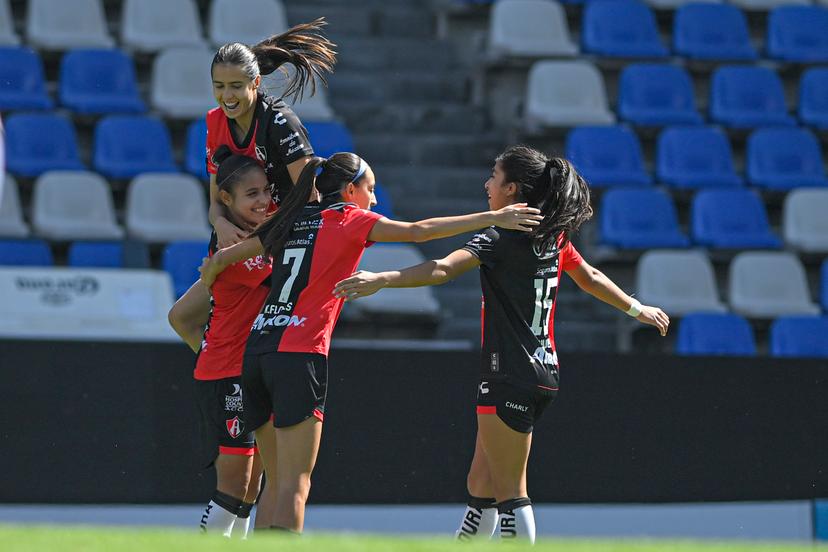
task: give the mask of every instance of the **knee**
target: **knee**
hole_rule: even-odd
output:
[[[297,498],[301,498],[303,501],[306,500],[309,494],[311,485],[310,474],[302,474],[298,477],[293,478],[289,481],[279,481],[278,486],[278,492],[281,494],[290,494]]]
[[[482,497],[491,494],[491,482],[490,477],[486,474],[470,471],[467,477],[467,491],[472,496]]]

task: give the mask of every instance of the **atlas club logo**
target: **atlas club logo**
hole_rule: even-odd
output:
[[[242,434],[243,428],[243,422],[236,415],[234,418],[226,420],[226,425],[228,432],[232,438],[236,438]]]

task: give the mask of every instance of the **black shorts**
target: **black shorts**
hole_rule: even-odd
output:
[[[259,427],[272,418],[274,427],[291,427],[313,416],[321,421],[324,417],[325,404],[327,389],[327,357],[320,354],[304,353],[273,352],[256,355],[245,355],[243,366],[242,383],[244,394],[244,409],[248,426],[254,429]]]
[[[251,456],[254,454],[255,444],[252,428],[245,424],[243,412],[243,400],[240,376],[215,380],[195,380],[197,400],[200,412],[200,428],[202,447],[203,466],[207,467],[211,465],[219,454],[225,454]]]
[[[515,431],[523,433],[531,433],[535,422],[540,418],[543,412],[555,399],[557,391],[541,389],[534,390],[527,388],[516,386],[507,382],[482,380],[479,385],[477,400],[477,414],[496,414],[508,426]]]

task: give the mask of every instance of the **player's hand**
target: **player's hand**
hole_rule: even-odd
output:
[[[232,223],[222,217],[220,217],[215,220],[214,228],[217,236],[217,248],[222,249],[234,245],[249,237],[248,233],[242,230]]]
[[[543,219],[539,209],[530,207],[525,203],[519,203],[507,206],[499,210],[493,212],[494,218],[494,225],[505,229],[518,230],[528,232],[532,231]]]
[[[385,283],[380,274],[364,271],[357,271],[351,276],[337,283],[334,289],[333,293],[335,297],[344,299],[347,301],[371,295],[385,287]]]
[[[217,264],[211,256],[203,258],[201,266],[199,267],[200,279],[205,286],[210,289],[220,271],[217,266]]]
[[[641,313],[636,318],[640,323],[651,325],[656,327],[662,336],[666,336],[669,326],[670,321],[668,316],[660,308],[649,306],[642,306]]]

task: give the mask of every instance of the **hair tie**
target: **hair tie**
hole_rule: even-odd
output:
[[[360,157],[360,163],[359,168],[355,176],[351,179],[351,183],[356,183],[365,173],[368,167],[367,163]]]

